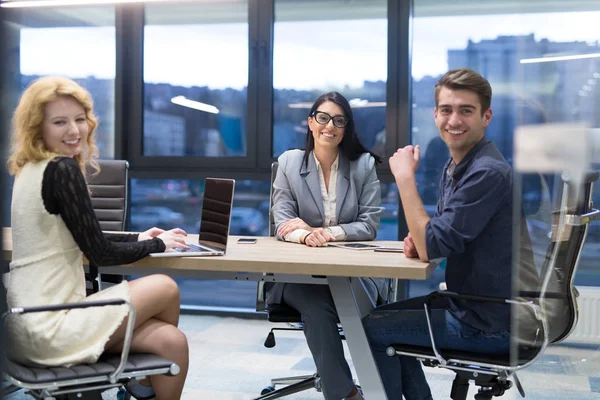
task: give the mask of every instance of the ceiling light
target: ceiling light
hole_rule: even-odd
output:
[[[72,6],[99,5],[125,3],[144,3],[165,1],[167,0],[0,0],[0,7],[9,8],[19,8],[42,7]]]
[[[356,108],[379,107],[385,107],[387,102],[368,102],[367,100],[355,99],[348,101],[352,108]],[[288,105],[289,108],[306,109],[310,109],[314,103],[302,102],[299,103],[293,103]]]
[[[525,59],[521,59],[520,62],[522,64],[537,63],[550,62],[563,61],[583,59],[596,58],[600,57],[600,53],[592,53],[588,54],[567,55],[563,56],[552,56],[537,58]]]
[[[202,111],[214,114],[219,114],[219,109],[215,106],[200,102],[187,99],[183,96],[177,96],[171,99],[172,103],[186,107]]]

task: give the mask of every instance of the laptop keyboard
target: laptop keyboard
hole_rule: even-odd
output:
[[[189,249],[177,248],[174,249],[175,251],[183,253],[188,252],[209,252],[210,250],[204,248],[192,243],[185,243],[188,245]]]

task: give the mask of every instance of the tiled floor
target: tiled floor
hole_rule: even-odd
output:
[[[258,396],[263,388],[268,385],[272,377],[312,374],[315,370],[313,362],[301,332],[277,332],[277,347],[270,349],[263,347],[263,342],[272,324],[262,320],[224,317],[183,315],[181,319],[181,328],[187,335],[190,345],[191,364],[183,396],[183,400],[247,400]],[[542,400],[600,399],[600,351],[596,349],[587,349],[563,346],[549,348],[541,361],[518,374],[526,391],[527,399]],[[449,399],[449,395],[453,374],[447,370],[426,368],[426,373],[436,400]],[[323,395],[313,390],[287,397],[291,400],[323,399]],[[518,392],[513,387],[501,399],[520,399]],[[7,397],[11,400],[19,400],[30,398],[22,393]],[[116,399],[115,390],[105,393],[104,399]],[[472,386],[469,398],[473,398],[476,389]]]

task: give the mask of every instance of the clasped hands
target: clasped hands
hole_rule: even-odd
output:
[[[335,238],[329,229],[320,227],[316,228],[311,227],[299,218],[287,219],[279,228],[277,233],[284,238],[289,234],[298,229],[302,229],[310,232],[300,238],[301,243],[311,247],[318,247],[325,246],[327,242],[335,241]]]

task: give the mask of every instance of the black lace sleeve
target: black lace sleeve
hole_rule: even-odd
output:
[[[104,233],[105,236],[107,240],[114,242],[137,242],[139,234],[112,233]]]
[[[76,161],[70,158],[62,157],[51,161],[45,170],[42,185],[42,196],[46,210],[50,213],[61,216],[76,242],[89,261],[97,266],[125,264],[137,261],[153,252],[161,252],[165,250],[165,244],[158,238],[139,242],[112,241],[107,239],[101,229],[93,208],[84,177]]]

